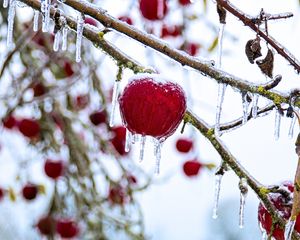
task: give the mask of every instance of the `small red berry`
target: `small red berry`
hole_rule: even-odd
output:
[[[186,43],[184,47],[184,51],[188,53],[189,55],[193,56],[197,55],[198,51],[199,51],[200,45],[196,43]]]
[[[182,27],[178,25],[168,26],[164,24],[162,27],[161,32],[161,36],[162,38],[171,37],[177,37],[181,35],[182,33]]]
[[[44,217],[43,217],[38,221],[37,225],[36,225],[39,231],[42,235],[50,236],[54,235],[55,231],[55,227],[56,223],[54,218],[50,216],[46,216]]]
[[[47,92],[46,87],[42,84],[44,83],[38,82],[36,83],[32,86],[32,87],[34,95],[34,97],[38,97],[43,95]]]
[[[71,77],[74,73],[71,63],[69,61],[65,61],[64,64],[64,70],[67,77]]]
[[[11,129],[17,126],[18,124],[18,123],[14,116],[10,115],[8,116],[4,119],[2,121],[4,127],[8,129]]]
[[[0,186],[0,200],[2,200],[4,196],[4,191]]]
[[[125,88],[119,99],[121,116],[124,124],[129,131],[134,134],[148,135],[158,139],[164,139],[173,134],[176,129],[183,118],[186,108],[186,98],[183,90],[179,85],[169,81],[160,80],[156,75],[146,75],[144,76],[140,76],[132,80]]]
[[[133,25],[133,22],[131,18],[127,16],[120,16],[118,19],[124,22],[125,22],[130,25]]]
[[[54,161],[50,159],[47,159],[44,166],[44,170],[46,174],[49,178],[56,179],[63,175],[64,166],[63,161]]]
[[[95,19],[88,17],[86,17],[84,21],[85,24],[87,24],[97,27],[97,21]]]
[[[118,185],[111,187],[109,190],[108,200],[113,204],[123,205],[128,201],[128,197],[124,188],[119,185]]]
[[[294,188],[293,183],[289,182],[283,182],[280,187],[281,189],[286,191],[287,193],[288,194],[278,193],[269,193],[268,196],[271,201],[274,205],[277,210],[282,217],[287,220],[290,218],[292,208],[293,200],[293,193],[292,195]],[[264,204],[260,203],[258,209],[258,221],[260,222],[261,226],[267,233],[268,234],[270,234],[272,226],[272,218],[268,211],[267,210],[263,205]],[[284,240],[284,229],[280,228],[279,224],[275,224],[274,229],[272,236],[275,240]],[[299,214],[296,220],[295,229],[299,234],[300,232],[300,216]]]
[[[102,111],[97,111],[92,113],[89,117],[91,122],[92,122],[93,125],[97,126],[103,123],[106,123],[107,118],[107,114],[105,110],[100,110]]]
[[[198,160],[188,160],[190,161],[186,161],[183,166],[183,170],[186,176],[191,177],[196,176],[198,175],[200,170],[203,166]]]
[[[144,18],[145,18],[152,21],[157,20],[163,19],[167,13],[168,12],[168,8],[167,1],[165,0],[140,0],[140,4],[139,7],[142,14]]]
[[[31,138],[37,137],[39,135],[40,131],[40,126],[38,122],[38,121],[31,119],[23,119],[19,122],[18,127],[19,131],[25,136]]]
[[[130,176],[127,176],[128,183],[132,185],[136,185],[138,182],[137,178],[133,175],[128,175]]]
[[[190,4],[193,2],[190,0],[179,0],[179,4],[183,6],[185,6]]]
[[[125,155],[128,153],[125,150],[126,132],[126,128],[122,126],[118,126],[113,128],[112,129],[114,135],[112,139],[111,138],[111,142],[117,152],[121,155]]]
[[[81,110],[85,108],[89,103],[89,95],[87,94],[81,94],[83,95],[78,95],[75,99],[74,103],[74,107],[78,110]]]
[[[176,143],[176,147],[179,152],[186,153],[190,151],[192,149],[193,145],[193,141],[191,139],[185,138],[179,138]]]
[[[28,183],[23,187],[22,192],[23,197],[27,200],[31,200],[35,199],[38,193],[38,186],[34,184]]]
[[[58,221],[57,219],[56,229],[57,233],[63,238],[71,238],[76,237],[79,233],[79,229],[78,225],[75,221],[68,219],[59,219]]]

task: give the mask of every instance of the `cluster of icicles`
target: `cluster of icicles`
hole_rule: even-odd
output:
[[[51,17],[50,19],[51,0],[41,0],[41,7],[40,11],[34,9],[33,30],[38,32],[39,26],[38,27],[40,14],[42,17],[42,32],[50,32],[50,23]],[[55,29],[54,33],[54,37],[53,50],[58,51],[61,43],[61,48],[63,51],[67,50],[67,38],[68,30],[67,21],[64,16],[60,16],[58,21],[59,27]],[[16,8],[18,5],[23,6],[22,3],[16,0],[3,0],[3,7],[6,8],[8,7],[8,20],[7,41],[7,45],[10,49],[13,45],[13,31]],[[83,34],[84,20],[84,14],[79,13],[77,17],[77,27],[76,50],[76,62],[81,62],[81,46]],[[60,2],[65,2],[62,0],[60,0]]]
[[[220,122],[223,102],[227,85],[222,83],[218,84],[218,95],[216,111],[215,126],[215,136],[220,136],[226,131],[220,132]],[[246,178],[241,178],[239,184],[240,196],[239,219],[239,227],[242,228],[244,227],[244,213],[246,198],[248,191],[248,186]],[[220,193],[221,182],[224,172],[220,173],[218,169],[215,175],[215,194],[214,199],[213,212],[212,216],[215,220],[218,216],[218,209]],[[220,23],[219,31],[219,35],[217,61],[217,65],[221,70],[222,60],[222,53],[223,37],[225,25],[226,24]],[[249,114],[248,113],[249,106],[250,104],[247,99],[247,92],[241,92],[243,110],[242,125],[247,123]],[[275,140],[278,140],[280,136],[280,130],[281,120],[282,114],[281,109],[276,109],[275,115],[275,119],[274,134]],[[291,240],[296,221],[291,219],[290,218],[287,224],[286,223],[284,235],[285,240]],[[251,103],[252,101],[252,117],[255,119],[258,115],[258,101],[259,95],[253,93]],[[294,128],[297,118],[293,113],[288,133],[289,138],[293,138]],[[262,240],[268,240],[268,235],[265,229],[261,228],[262,234]],[[232,128],[230,131],[234,130],[236,128]]]

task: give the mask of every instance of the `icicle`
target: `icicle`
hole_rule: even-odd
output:
[[[260,239],[264,240],[268,240],[266,239],[268,238],[266,230],[262,229],[262,238]]]
[[[43,14],[42,26],[42,30],[43,32],[47,32],[49,31],[50,15],[51,0],[42,0],[41,3],[41,11]]]
[[[242,93],[242,97],[243,113],[243,124],[245,124],[248,120],[248,110],[249,102],[247,100],[247,93],[245,92]]]
[[[294,127],[297,119],[295,115],[294,114],[291,120],[290,128],[289,129],[288,136],[291,140],[293,137],[294,131]]]
[[[131,146],[132,140],[132,136],[131,132],[127,129],[126,128],[126,133],[125,148],[125,152],[129,152]]]
[[[225,24],[221,23],[220,24],[219,28],[218,45],[217,62],[217,68],[218,66],[221,70],[222,64],[222,58],[223,42],[223,38],[224,34]]]
[[[215,134],[216,136],[220,136],[220,121],[222,109],[222,107],[224,99],[225,92],[227,85],[225,84],[219,84],[218,87],[218,97],[217,101],[216,116],[215,130]]]
[[[239,227],[242,228],[244,227],[244,216],[245,202],[248,191],[248,187],[247,180],[244,178],[242,178],[239,183],[240,195],[240,200],[239,217]]]
[[[68,29],[65,25],[62,30],[62,49],[63,51],[67,50],[67,39]]]
[[[140,145],[140,150],[139,161],[142,162],[144,157],[144,153],[146,138],[146,136],[142,136],[141,138]]]
[[[81,60],[81,49],[83,33],[84,21],[84,15],[83,15],[80,13],[77,17],[77,30],[76,47],[76,62],[80,62]]]
[[[3,0],[3,8],[7,8],[8,6],[8,0]]]
[[[257,117],[258,107],[258,99],[259,95],[257,94],[253,94],[252,105],[252,115],[254,119]]]
[[[112,127],[114,126],[115,111],[117,103],[117,101],[119,93],[119,87],[120,83],[119,81],[115,81],[113,89],[112,102],[112,107],[111,111],[110,118],[109,126]]]
[[[295,225],[296,221],[294,220],[289,219],[289,220],[285,227],[284,238],[286,240],[290,240],[292,239],[292,235]]]
[[[280,135],[280,130],[281,118],[281,114],[279,110],[276,110],[275,117],[275,125],[274,134],[275,140],[278,140]]]
[[[14,22],[15,14],[16,4],[16,0],[10,0],[8,12],[8,22],[7,39],[7,46],[10,48],[13,44],[13,34]]]
[[[61,31],[57,31],[55,34],[53,48],[54,51],[58,51],[61,38]]]
[[[164,140],[160,140],[154,139],[154,155],[156,160],[155,167],[155,173],[158,174],[159,174],[160,170],[160,165],[161,155],[161,151],[162,141]]]
[[[132,142],[130,143],[135,144],[137,141],[138,143],[139,138],[138,134],[133,134],[132,137]]]
[[[37,32],[38,31],[38,27],[39,15],[39,11],[35,10],[34,9],[34,13],[33,26],[33,31]]]
[[[216,174],[215,177],[215,187],[214,191],[215,191],[214,199],[213,214],[212,218],[215,219],[217,219],[218,215],[218,209],[220,193],[221,182],[223,175],[221,174]]]

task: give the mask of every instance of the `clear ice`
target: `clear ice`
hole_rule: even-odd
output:
[[[109,126],[112,127],[114,126],[115,117],[115,113],[117,102],[118,97],[119,93],[120,82],[119,81],[115,81],[113,88],[112,103],[112,107],[111,111],[110,116]]]
[[[81,60],[81,49],[83,33],[84,21],[84,17],[80,12],[79,15],[77,17],[77,30],[76,47],[76,62],[80,62]]]

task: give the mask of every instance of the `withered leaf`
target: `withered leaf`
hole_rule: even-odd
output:
[[[261,53],[260,38],[255,38],[250,40],[246,43],[245,50],[246,55],[250,63],[253,64],[255,59],[263,55]]]
[[[274,56],[272,49],[271,51],[269,48],[267,54],[265,58],[261,60],[257,60],[256,63],[263,73],[269,77],[272,78],[273,74]]]

